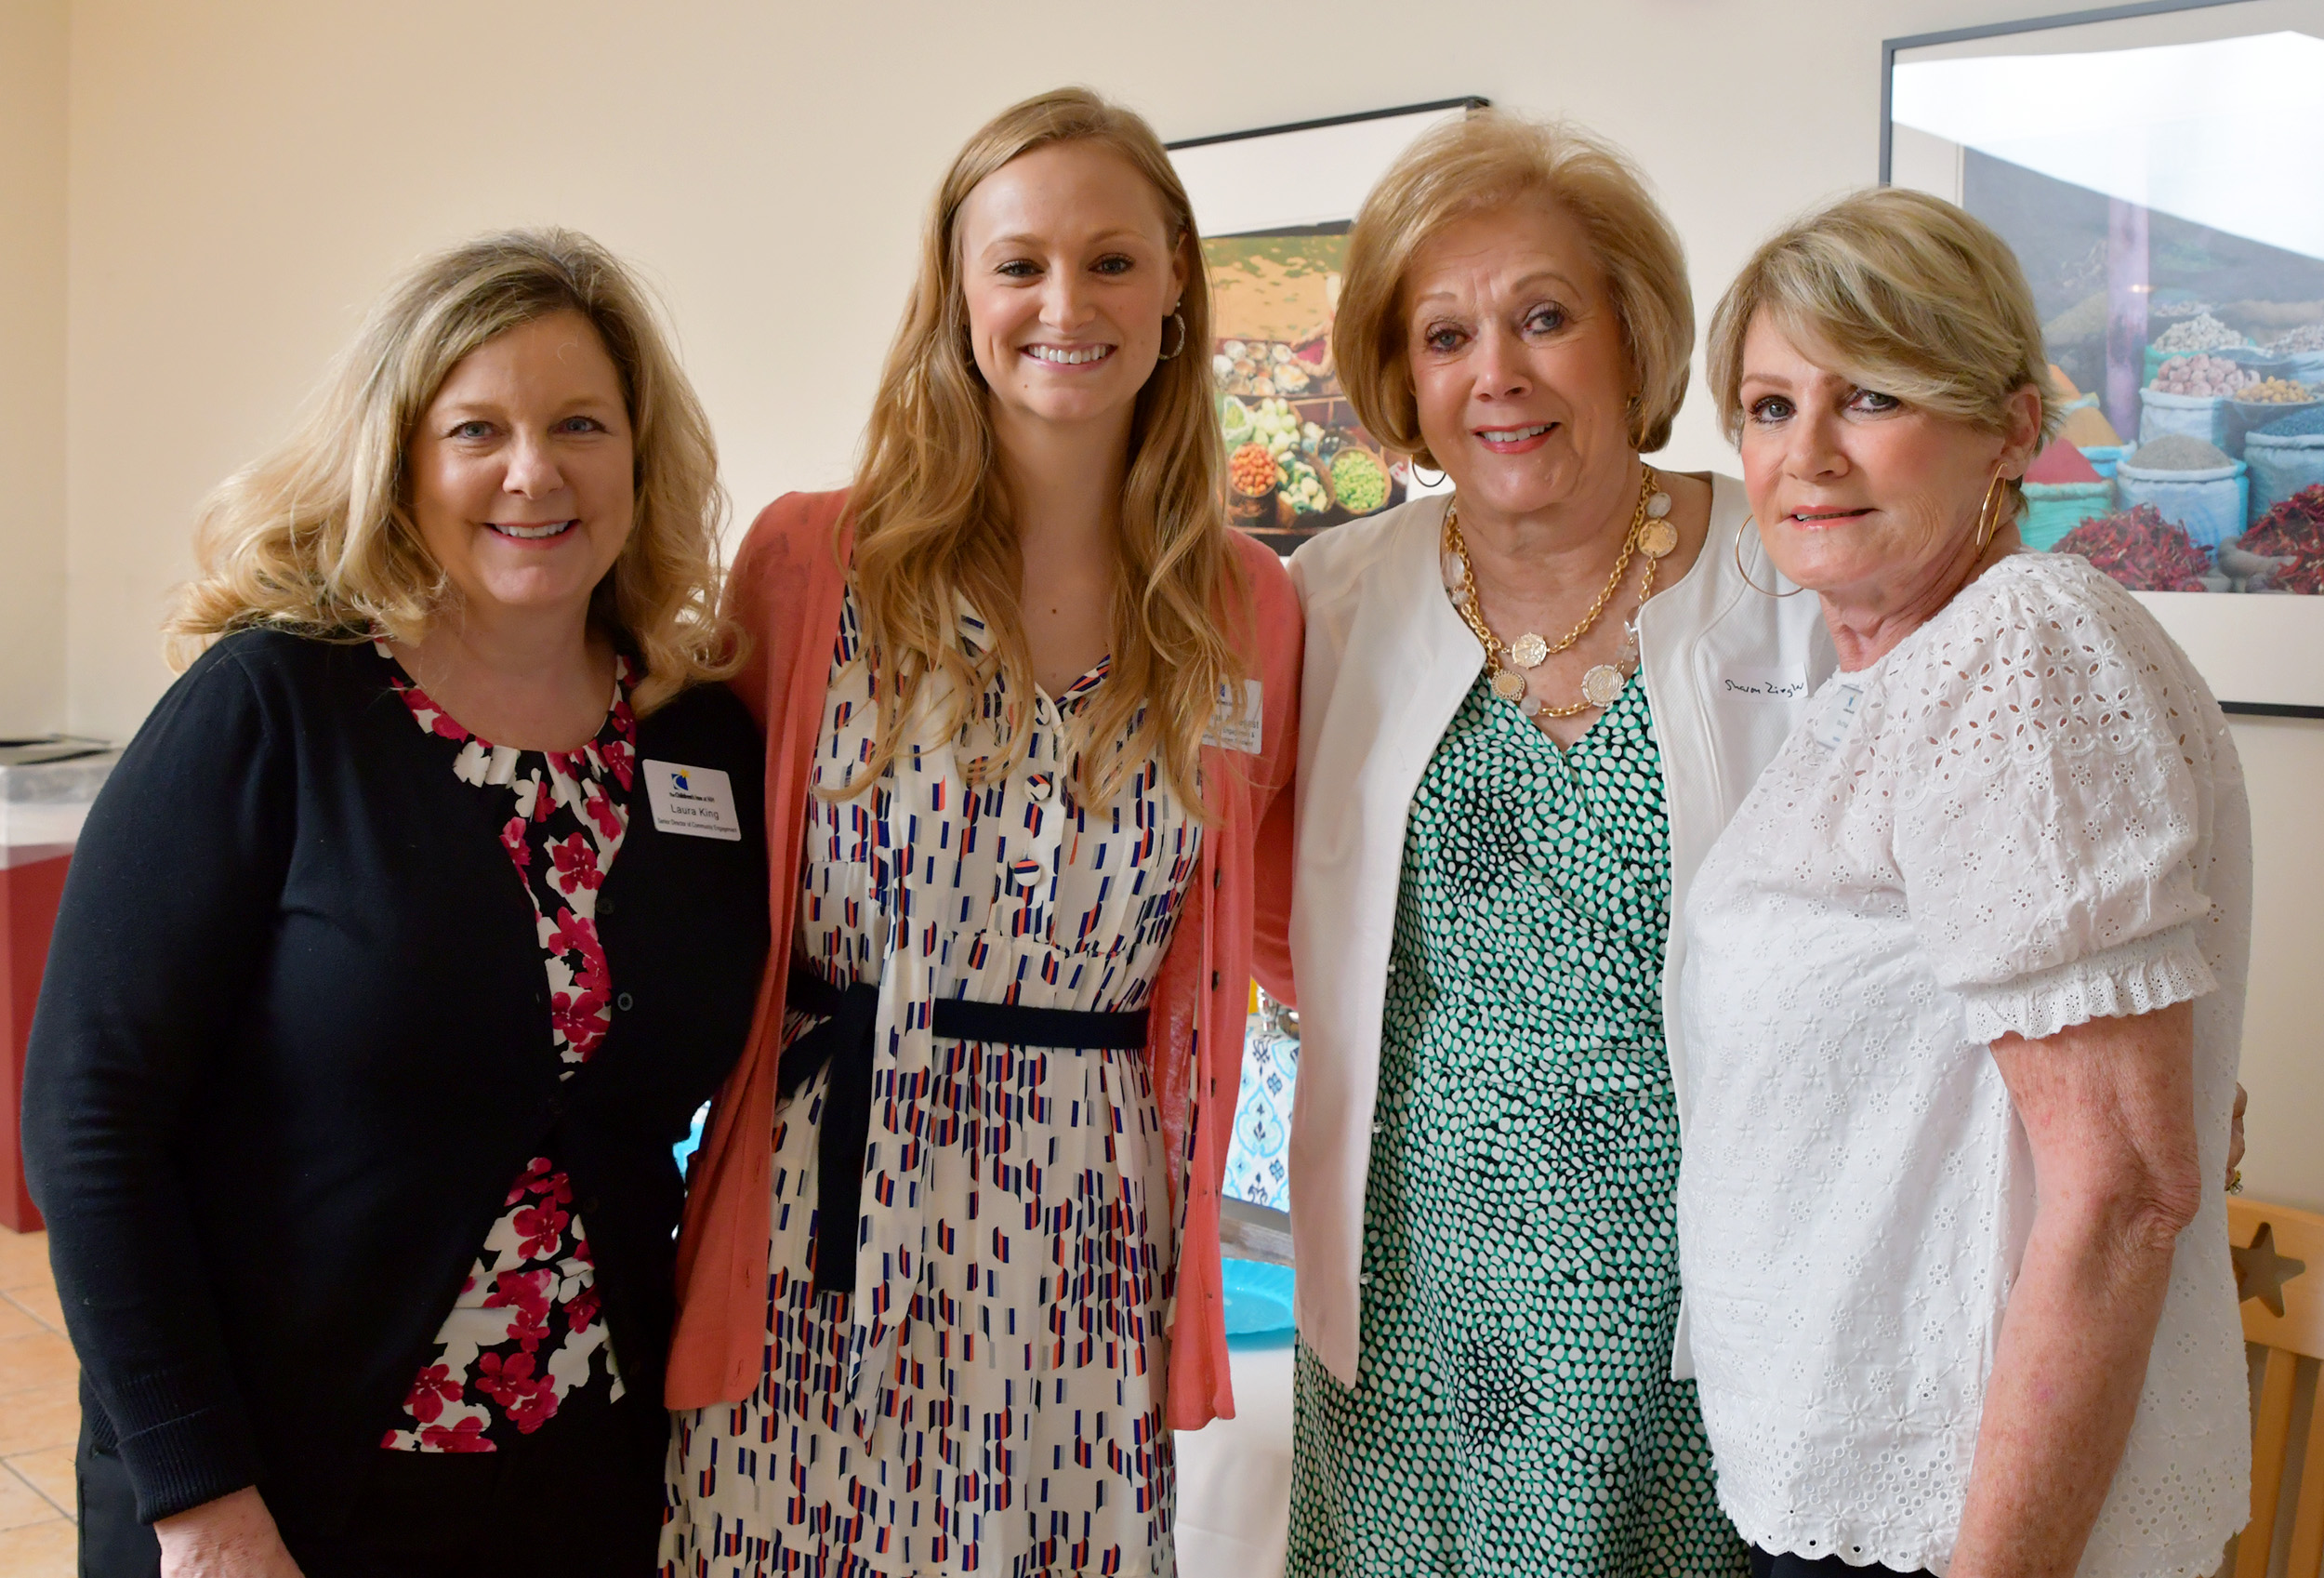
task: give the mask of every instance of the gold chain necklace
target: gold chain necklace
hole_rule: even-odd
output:
[[[1485,649],[1492,691],[1531,717],[1565,718],[1608,706],[1617,698],[1638,666],[1635,612],[1628,625],[1624,646],[1615,664],[1595,664],[1583,675],[1581,701],[1559,708],[1538,701],[1527,707],[1528,674],[1552,655],[1568,650],[1595,626],[1626,576],[1634,554],[1645,555],[1646,567],[1638,600],[1640,608],[1651,595],[1659,561],[1677,546],[1677,533],[1666,518],[1671,506],[1653,468],[1645,467],[1632,519],[1609,578],[1579,622],[1554,644],[1530,630],[1504,644],[1485,623],[1472,564],[1459,526],[1457,497],[1447,504],[1443,531],[1443,571],[1449,598]]]

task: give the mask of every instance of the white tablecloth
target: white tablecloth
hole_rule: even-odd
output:
[[[1293,1426],[1293,1349],[1287,1340],[1279,1347],[1232,1350],[1231,1366],[1237,1416],[1176,1436],[1178,1497],[1176,1548],[1180,1578],[1282,1578],[1286,1567]]]

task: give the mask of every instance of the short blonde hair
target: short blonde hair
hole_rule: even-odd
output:
[[[562,229],[490,234],[428,259],[407,272],[374,311],[296,432],[274,452],[228,479],[204,504],[196,533],[199,577],[182,590],[166,629],[180,661],[222,633],[261,626],[327,639],[417,639],[456,594],[408,516],[405,457],[416,423],[456,365],[480,346],[523,325],[568,310],[589,320],[618,373],[634,439],[635,520],[620,557],[593,594],[590,619],[645,670],[635,698],[643,712],[692,683],[730,674],[739,660],[735,641],[716,612],[724,498],[710,425],[640,285],[614,256],[587,236]]]
[[[1487,108],[1432,130],[1406,151],[1367,196],[1352,231],[1332,340],[1340,378],[1365,427],[1385,444],[1434,466],[1420,434],[1402,311],[1406,272],[1418,250],[1451,221],[1528,198],[1551,204],[1572,217],[1585,232],[1604,275],[1636,390],[1626,430],[1637,451],[1649,453],[1664,448],[1687,389],[1695,325],[1683,246],[1632,163],[1613,146],[1574,125],[1539,123]]]
[[[1920,192],[1888,187],[1857,192],[1794,221],[1761,245],[1729,286],[1711,318],[1706,361],[1721,422],[1731,442],[1739,438],[1745,415],[1740,399],[1745,339],[1762,312],[1802,351],[1832,356],[1831,371],[1921,407],[1997,432],[2006,430],[2009,401],[2030,383],[2042,396],[2042,439],[2053,433],[2060,417],[2049,378],[2041,326],[2030,289],[2014,251],[1989,227],[1954,205]]]

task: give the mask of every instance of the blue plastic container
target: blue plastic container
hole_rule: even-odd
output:
[[[1295,1325],[1295,1274],[1292,1267],[1260,1262],[1230,1258],[1221,1261],[1225,1299],[1224,1328],[1230,1340],[1240,1338],[1259,1341],[1290,1334]]]

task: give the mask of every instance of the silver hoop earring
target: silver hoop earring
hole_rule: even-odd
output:
[[[1738,529],[1733,542],[1734,559],[1738,575],[1750,589],[1763,596],[1779,599],[1794,595],[1805,589],[1797,587],[1787,592],[1769,591],[1753,581],[1742,563],[1740,548],[1745,530],[1756,528],[1755,518],[1748,518]]]
[[[1187,325],[1181,312],[1174,310],[1168,320],[1176,325],[1178,332],[1177,343],[1170,350],[1160,354],[1159,360],[1171,360],[1182,352],[1185,348],[1188,332]]]
[[[1437,469],[1433,477],[1424,476],[1422,472],[1433,469],[1424,467],[1414,457],[1407,461],[1408,468],[1412,475],[1425,486],[1433,488],[1439,486],[1446,481],[1446,473]]]

